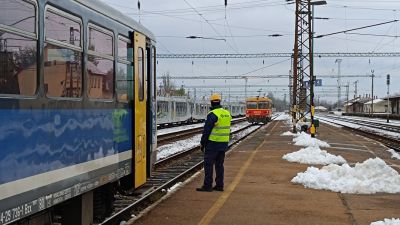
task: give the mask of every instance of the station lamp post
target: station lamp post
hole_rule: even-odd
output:
[[[315,137],[316,130],[314,118],[315,113],[314,94],[314,85],[316,77],[314,75],[314,6],[317,5],[325,5],[328,3],[324,0],[320,0],[322,1],[313,1],[309,3],[312,7],[311,30],[312,28],[311,35],[311,46],[312,58],[310,76],[310,98],[311,118],[311,127],[310,129],[311,137]]]

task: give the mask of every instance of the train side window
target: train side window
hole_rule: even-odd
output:
[[[37,8],[33,1],[13,0],[7,0],[5,1],[1,1],[0,16],[0,23],[7,26],[31,33],[36,33],[37,24],[36,21],[36,12]]]
[[[0,14],[0,94],[12,94],[28,96],[35,95],[37,88],[37,7],[36,3],[32,1],[13,0],[15,1],[1,1]]]
[[[113,45],[114,41],[112,32],[101,27],[89,23],[88,38],[88,62],[87,67],[89,79],[93,79],[97,80],[99,85],[89,88],[88,92],[88,96],[93,99],[112,99],[114,92],[114,60]]]
[[[119,102],[126,102],[133,99],[133,89],[134,85],[133,80],[133,50],[132,45],[129,39],[123,36],[119,36],[118,41],[118,61],[116,73],[116,91],[118,98]]]
[[[139,47],[138,50],[137,54],[138,56],[138,83],[139,89],[138,87],[139,95],[139,101],[143,101],[144,99],[144,62],[144,53],[143,48]]]
[[[52,7],[47,7],[45,14],[45,41],[46,39],[44,50],[44,83],[47,87],[46,92],[46,96],[51,97],[64,97],[79,98],[82,94],[82,54],[81,33],[82,23],[80,19],[67,13]]]

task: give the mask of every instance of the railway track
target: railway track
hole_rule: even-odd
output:
[[[101,225],[116,225],[121,223],[121,221],[127,221],[144,209],[165,195],[168,189],[174,185],[185,180],[203,168],[203,154],[200,150],[200,146],[199,145],[185,151],[170,156],[156,162],[154,171],[153,171],[152,175],[144,186],[134,193],[142,193],[138,195],[125,195],[119,194],[115,196],[114,209],[113,215],[101,223]],[[244,139],[249,134],[241,135],[241,133],[249,129],[253,129],[250,133],[254,132],[263,126],[260,125],[249,125],[232,132],[231,142],[229,144],[230,148],[237,143]]]
[[[323,117],[319,117],[320,120],[339,125],[345,128],[353,131],[356,133],[374,140],[378,141],[388,147],[395,150],[395,151],[400,152],[400,142],[399,138],[394,137],[387,135],[383,132],[379,132],[379,130],[384,131],[389,131],[391,132],[400,133],[400,127],[392,125],[368,121],[361,121],[356,119],[344,118],[333,116],[325,116]],[[340,121],[353,124],[361,126],[357,128],[356,127],[337,122]],[[366,129],[364,127],[370,128],[374,128],[374,130]],[[323,119],[324,117],[330,119],[330,120]],[[338,120],[336,121],[331,121],[333,120]]]
[[[399,125],[395,125],[387,124],[382,122],[361,120],[362,119],[351,119],[353,118],[334,116],[327,115],[323,117],[332,119],[336,119],[342,121],[351,123],[356,124],[362,126],[367,126],[373,128],[384,130],[397,133],[400,133],[400,127]]]
[[[169,143],[173,141],[181,140],[202,132],[203,130],[203,126],[199,126],[201,127],[197,127],[183,130],[179,130],[175,132],[160,134],[161,135],[157,135],[157,145],[163,145]],[[232,119],[232,124],[235,124],[246,121],[246,118],[241,118],[233,120]]]

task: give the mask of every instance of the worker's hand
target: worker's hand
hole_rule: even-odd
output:
[[[200,149],[204,154],[205,146],[201,145],[200,145]]]

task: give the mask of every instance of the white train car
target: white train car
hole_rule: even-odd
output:
[[[157,99],[157,125],[162,126],[170,126],[191,123],[201,122],[205,120],[210,110],[210,102],[206,99],[194,101],[195,100],[185,97],[180,97],[176,96],[172,97],[162,97],[158,96]],[[245,115],[245,102],[222,102],[222,106],[230,111],[233,117],[237,117]]]

